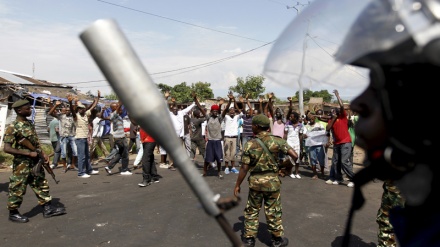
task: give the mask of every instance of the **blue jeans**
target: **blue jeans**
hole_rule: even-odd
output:
[[[75,137],[73,136],[70,136],[66,137],[62,137],[61,140],[61,156],[63,159],[66,158],[67,150],[67,145],[70,145],[72,152],[72,156],[77,156],[77,149],[75,141]]]
[[[54,157],[52,163],[52,165],[57,166],[61,155],[61,151],[60,138],[58,138],[58,140],[54,142],[50,142],[52,143],[52,146],[54,150]]]
[[[313,166],[317,166],[318,165],[323,168],[325,165],[325,147],[322,145],[318,145],[316,146],[309,146],[308,148],[308,152],[310,160],[310,164]]]
[[[349,179],[352,180],[354,176],[353,169],[353,165],[350,161],[351,152],[352,148],[352,144],[350,141],[349,143],[337,144],[333,146],[333,151],[332,164],[330,170],[330,175],[329,179],[333,181],[341,181],[343,180],[342,175],[342,170],[346,174]]]
[[[79,138],[75,140],[75,142],[77,147],[78,161],[77,167],[78,169],[78,177],[87,173],[91,173],[93,169],[92,168],[90,162],[89,147],[88,143],[87,138]]]

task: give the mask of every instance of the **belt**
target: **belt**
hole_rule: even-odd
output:
[[[115,140],[125,139],[127,137],[122,137],[116,138],[114,137]]]
[[[225,138],[237,138],[237,136],[225,136]]]

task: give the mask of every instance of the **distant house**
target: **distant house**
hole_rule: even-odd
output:
[[[52,116],[46,116],[49,109],[47,100],[45,101],[49,96],[51,100],[59,100],[66,101],[66,94],[74,94],[83,104],[91,104],[93,97],[79,92],[73,89],[73,87],[37,79],[31,77],[26,75],[0,70],[0,104],[8,105],[8,111],[6,121],[6,125],[15,119],[16,115],[14,111],[11,109],[12,103],[20,99],[28,99],[34,107],[35,111],[32,117],[34,121],[37,132],[40,138],[43,143],[49,143],[47,129],[48,123],[52,120]]]

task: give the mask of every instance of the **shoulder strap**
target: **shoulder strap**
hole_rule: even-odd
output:
[[[266,145],[258,138],[255,138],[259,144],[260,144],[263,149],[268,155],[270,158],[274,163],[275,164],[277,165],[278,163],[275,159],[271,152],[267,149]]]

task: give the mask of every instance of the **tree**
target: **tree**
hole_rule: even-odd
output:
[[[159,83],[160,84],[156,84],[159,90],[163,93],[167,92],[165,91],[171,92],[172,88],[171,86],[165,84]]]
[[[244,96],[248,94],[250,99],[256,99],[261,94],[265,91],[265,87],[263,87],[263,84],[265,79],[262,75],[258,76],[254,76],[248,75],[244,81],[242,77],[237,77],[237,84],[238,85],[229,87],[230,91],[238,93],[240,95]]]
[[[117,100],[119,99],[117,95],[113,92],[107,95],[104,95],[104,98],[110,100]]]
[[[193,83],[191,86],[191,91],[192,91],[196,92],[197,96],[199,99],[199,101],[203,101],[214,97],[214,92],[213,94],[211,87],[210,89],[211,84],[206,82],[196,82],[198,83]]]
[[[181,83],[176,85],[171,89],[171,97],[175,98],[177,103],[181,103],[192,102],[193,100],[191,94],[191,87],[187,86],[185,81]]]
[[[307,89],[303,91],[303,100],[305,101],[309,101],[311,97],[318,97],[323,98],[323,101],[326,102],[331,102],[333,95],[328,92],[328,90],[312,91]],[[295,97],[294,95],[293,100],[295,100],[299,99],[299,92],[298,90],[295,94]]]

